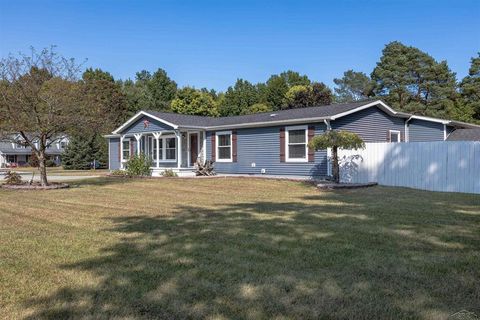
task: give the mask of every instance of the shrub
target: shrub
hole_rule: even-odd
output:
[[[55,167],[58,165],[53,161],[55,160],[49,159],[45,162],[46,167]]]
[[[176,177],[178,176],[176,172],[175,172],[171,169],[167,169],[162,172],[162,176],[165,177]]]
[[[141,155],[136,155],[131,158],[130,159],[127,163],[127,174],[131,176],[151,176],[151,171],[150,167],[152,166],[152,160],[144,154],[139,154]]]
[[[9,185],[19,185],[23,183],[21,175],[13,171],[7,171],[4,178],[5,179],[5,183]]]
[[[129,174],[126,171],[122,170],[115,170],[111,171],[110,175],[117,176],[126,176]]]

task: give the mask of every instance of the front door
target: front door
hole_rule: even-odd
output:
[[[196,163],[198,156],[198,133],[193,133],[189,135],[190,142],[189,140],[190,148],[190,165],[192,166]]]

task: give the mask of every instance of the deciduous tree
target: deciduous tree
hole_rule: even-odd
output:
[[[175,112],[185,114],[207,116],[219,116],[218,106],[212,97],[209,93],[202,92],[190,87],[186,87],[179,90],[178,91],[175,99],[172,101],[171,106],[172,111]]]
[[[365,148],[365,144],[361,138],[356,134],[351,132],[339,130],[329,130],[324,133],[320,135],[313,137],[309,143],[309,147],[318,150],[324,150],[328,148],[332,148],[332,166],[333,182],[339,183],[340,179],[339,172],[338,149],[352,149],[356,150]]]
[[[32,48],[30,55],[20,54],[16,56],[10,55],[0,61],[0,130],[4,137],[12,137],[12,133],[19,133],[20,137],[17,142],[30,147],[38,159],[41,185],[45,186],[48,184],[46,168],[46,149],[60,138],[77,128],[84,126],[88,126],[91,119],[82,109],[80,90],[77,81],[81,66],[72,59],[68,59],[56,53],[54,47],[37,52]]]

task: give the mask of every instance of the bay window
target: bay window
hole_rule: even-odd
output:
[[[308,130],[307,126],[294,126],[292,127],[286,127],[286,140],[285,138],[286,146],[286,162],[307,162],[308,160],[307,156],[308,156]]]

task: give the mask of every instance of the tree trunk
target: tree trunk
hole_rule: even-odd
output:
[[[43,150],[44,151],[39,151],[38,161],[39,165],[40,181],[41,186],[47,186],[48,184],[47,178],[46,163],[45,151]]]
[[[339,147],[336,146],[332,147],[332,155],[333,169],[332,167],[333,180],[335,183],[339,183],[340,181],[339,176],[339,172],[338,153],[338,148]]]

